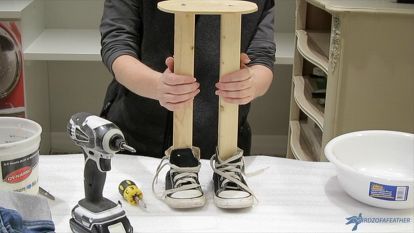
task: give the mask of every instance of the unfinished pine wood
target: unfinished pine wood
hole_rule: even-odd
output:
[[[173,1],[165,1],[158,3],[158,8],[163,11],[171,13],[182,13],[207,14],[207,15],[231,13],[244,14],[255,12],[257,9],[257,5],[253,3],[245,1],[223,0],[196,1],[192,0],[175,0]]]
[[[226,74],[236,71],[240,69],[240,64],[241,18],[241,14],[223,14],[221,17],[221,31],[220,62],[220,77]],[[237,151],[238,127],[238,105],[227,103],[220,97],[219,100],[219,109],[218,132],[218,148],[220,159],[225,160],[234,155]]]
[[[194,76],[194,47],[195,25],[195,15],[191,13],[177,13],[175,16],[175,25],[174,48],[174,72],[177,74]],[[192,104],[184,108],[176,111],[174,111],[173,136],[173,149],[186,148],[191,148],[193,135],[192,131],[193,125],[193,106]]]
[[[220,77],[231,72],[236,71],[240,69],[241,26],[241,14],[250,13],[257,10],[257,5],[251,2],[239,1],[218,1],[214,0],[206,1],[183,0],[167,1],[158,3],[158,8],[163,11],[176,14],[175,24],[175,73],[180,74],[193,75],[194,63],[194,34],[195,14],[217,14],[221,15],[221,20]],[[226,103],[220,98],[219,102],[218,139],[218,148],[220,159],[224,160],[234,155],[237,151],[238,127],[238,105]],[[188,107],[182,110],[174,112],[174,119],[173,148],[187,148],[192,146],[192,114],[193,108]]]

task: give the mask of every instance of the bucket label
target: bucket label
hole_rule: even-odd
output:
[[[10,160],[3,161],[1,162],[2,174],[2,178],[4,182],[12,184],[18,183],[23,181],[27,179],[31,174],[33,170],[37,165],[39,160],[39,151],[36,151],[36,152],[21,158]]]
[[[374,198],[391,201],[406,201],[408,196],[408,186],[393,186],[380,184],[378,183],[370,182],[369,196]]]

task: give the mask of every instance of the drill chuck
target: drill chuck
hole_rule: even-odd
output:
[[[111,149],[115,151],[119,151],[126,150],[132,153],[134,153],[137,151],[134,148],[126,144],[126,143],[123,137],[121,137],[118,135],[115,136],[111,138],[113,139],[110,140],[110,144],[109,144]]]

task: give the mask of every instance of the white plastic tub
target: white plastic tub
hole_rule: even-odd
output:
[[[33,121],[27,119],[14,117],[0,117],[0,174],[1,178],[0,183],[0,190],[17,191],[32,194],[38,194],[38,169],[40,137],[42,130],[40,125]]]
[[[358,200],[367,204],[383,208],[400,209],[414,208],[414,134],[391,131],[362,131],[345,134],[335,138],[328,143],[325,148],[325,154],[329,161],[336,165],[338,179],[342,187],[349,195]]]

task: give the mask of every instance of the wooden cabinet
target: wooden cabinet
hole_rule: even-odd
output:
[[[290,120],[287,157],[313,161],[326,161],[323,151],[324,146],[334,137],[352,131],[376,129],[414,132],[414,4],[399,4],[394,1],[372,0],[296,0],[296,34],[291,97]],[[312,84],[316,72],[326,77],[325,96],[323,103],[312,97],[315,85]]]

